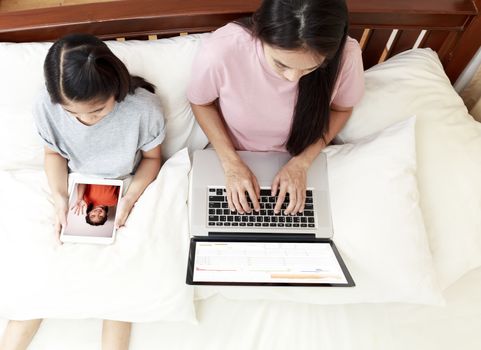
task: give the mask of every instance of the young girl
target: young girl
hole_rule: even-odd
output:
[[[285,214],[295,214],[303,210],[306,196],[306,173],[313,160],[343,127],[364,92],[363,68],[360,45],[348,36],[348,12],[344,0],[264,0],[252,17],[222,27],[205,40],[193,64],[191,79],[187,95],[197,120],[217,152],[225,172],[227,196],[230,209],[242,213],[251,211],[246,194],[251,198],[255,210],[259,210],[258,198],[260,191],[256,178],[234,150],[269,151],[289,151],[293,157],[278,173],[272,184],[272,195],[278,193],[278,198],[274,211],[279,212],[287,193],[290,199]]]
[[[67,180],[69,171],[111,178],[122,178],[134,174],[130,185],[118,206],[118,215],[115,223],[117,227],[123,226],[132,207],[144,190],[156,177],[161,166],[161,144],[165,136],[164,123],[159,100],[154,94],[154,86],[141,78],[131,76],[125,66],[109,49],[105,43],[93,36],[77,34],[67,36],[55,42],[48,52],[44,65],[46,91],[40,98],[35,110],[35,120],[38,132],[45,143],[45,168],[56,209],[56,219],[55,232],[57,239],[66,222],[68,206]],[[26,349],[42,320],[9,321],[0,349]],[[105,320],[103,326],[102,349],[128,349],[131,323]]]

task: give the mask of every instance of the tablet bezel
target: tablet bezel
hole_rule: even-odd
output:
[[[354,287],[355,283],[333,241],[329,239],[315,238],[311,238],[311,235],[300,235],[296,236],[290,235],[254,235],[240,235],[234,236],[230,234],[225,235],[217,234],[214,236],[204,236],[206,237],[196,236],[191,238],[188,260],[186,282],[189,285],[209,285],[232,286],[276,286],[299,287]],[[266,242],[297,243],[328,243],[333,251],[338,263],[341,268],[347,283],[301,283],[303,282],[296,283],[278,282],[274,283],[264,282],[218,282],[194,281],[193,276],[195,260],[196,242],[255,242],[259,243]]]
[[[108,185],[119,186],[119,194],[116,206],[118,207],[123,191],[123,181],[115,179],[108,179],[84,176],[76,176],[72,181],[72,183],[70,187],[70,191],[68,203],[69,209],[74,195],[74,190],[77,184],[85,184]],[[115,240],[117,230],[114,224],[112,235],[108,237],[90,236],[66,235],[65,230],[69,227],[67,222],[67,227],[63,227],[60,236],[60,241],[64,243],[82,243],[103,244],[105,245],[112,244]],[[117,210],[114,218],[114,222],[117,215]]]

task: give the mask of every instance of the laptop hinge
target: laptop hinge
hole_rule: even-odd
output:
[[[237,240],[241,241],[245,240],[256,241],[310,241],[317,240],[314,234],[267,234],[247,232],[209,232],[208,236],[216,239],[220,239],[225,238],[231,240]]]

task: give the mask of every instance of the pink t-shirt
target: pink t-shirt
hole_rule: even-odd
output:
[[[231,23],[217,30],[204,40],[193,64],[190,83],[187,92],[187,97],[193,104],[202,105],[210,103],[218,99],[221,113],[225,121],[226,127],[237,150],[266,151],[285,151],[285,143],[289,135],[297,94],[298,83],[286,80],[278,75],[268,64],[265,58],[262,43],[250,35],[248,31],[236,24]],[[334,88],[331,103],[344,107],[353,107],[361,98],[364,92],[364,75],[360,46],[354,39],[348,38],[346,44],[338,78]]]

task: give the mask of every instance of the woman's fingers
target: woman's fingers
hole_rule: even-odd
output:
[[[281,175],[277,174],[272,183],[271,188],[271,196],[275,196],[278,191],[280,184],[280,176]]]
[[[297,201],[294,209],[294,213],[302,212],[304,208],[305,200],[306,196],[306,192],[305,188],[297,188]]]
[[[286,197],[286,194],[289,194],[289,202],[284,212],[286,214],[296,215],[298,213],[303,211],[306,197],[306,169],[298,164],[292,159],[283,167],[282,167],[272,183],[272,191],[274,195],[279,187],[279,191],[278,198],[274,210],[276,212],[281,209]]]
[[[232,196],[232,191],[228,186],[226,190],[226,195],[228,203],[229,208],[231,211],[235,211],[236,210],[235,207]]]
[[[248,202],[248,198],[246,195],[246,191],[239,190],[241,191],[238,192],[239,198],[239,202],[241,206],[240,211],[238,208],[238,212],[242,214],[248,212],[252,211]]]
[[[252,208],[253,210],[258,211],[260,210],[259,198],[260,196],[260,190],[258,187],[257,181],[255,181],[255,183],[247,190],[248,194],[249,197],[252,203]],[[249,208],[249,213],[251,209],[251,208]]]
[[[274,209],[274,213],[276,213],[276,214],[280,212],[282,208],[282,204],[284,203],[286,197],[287,191],[287,184],[285,183],[281,185],[280,188],[277,201],[275,206]]]
[[[227,196],[227,200],[231,211],[236,211],[242,214],[246,212],[249,212],[253,209],[257,211],[260,210],[259,200],[257,195],[257,191],[253,184],[249,184],[242,187],[237,187],[233,189],[228,188],[226,192]],[[252,203],[252,209],[249,202],[249,198]]]
[[[243,214],[252,210],[251,205],[256,211],[260,210],[259,200],[260,190],[257,180],[248,167],[241,162],[234,167],[229,168],[226,172],[226,194],[228,205],[231,211],[236,211],[240,214]]]
[[[289,214],[293,215],[297,213],[294,210],[296,205],[297,199],[297,191],[295,191],[291,186],[288,191],[289,195],[289,202],[287,207],[284,213],[287,215]]]
[[[257,204],[259,204],[260,196],[260,187],[258,183],[257,179],[254,175],[253,179],[254,191],[255,191]],[[254,208],[256,211],[260,210],[260,205],[256,208],[255,206]]]
[[[242,205],[240,204],[239,195],[237,191],[237,189],[231,191],[231,197],[233,205],[233,208],[229,208],[232,210],[230,211],[236,211],[241,212],[242,210]]]

